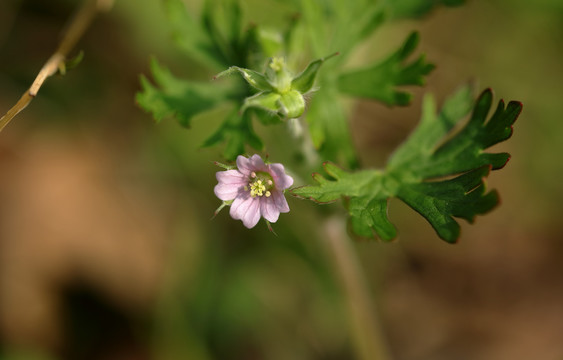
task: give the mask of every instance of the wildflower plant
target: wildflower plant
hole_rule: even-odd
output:
[[[141,77],[142,91],[137,94],[138,105],[152,113],[157,121],[172,116],[188,128],[194,116],[226,102],[231,104],[232,109],[219,127],[201,146],[208,147],[224,144],[223,155],[228,162],[236,159],[238,168],[217,173],[218,184],[214,192],[224,204],[231,206],[230,215],[252,228],[261,216],[274,223],[281,212],[288,212],[289,208],[282,194],[292,183],[280,164],[265,165],[257,154],[246,159],[247,150],[264,151],[264,144],[253,128],[253,122],[258,121],[278,133],[286,131],[281,127],[290,119],[301,119],[310,139],[301,143],[303,153],[308,153],[307,144],[312,144],[328,176],[313,173],[316,185],[301,184],[289,190],[294,196],[323,203],[344,199],[351,231],[360,236],[392,240],[398,233],[387,217],[387,201],[394,197],[401,199],[428,220],[440,238],[455,243],[460,233],[456,217],[472,222],[476,216],[488,212],[499,203],[496,190],[486,192],[484,180],[490,171],[502,168],[509,158],[507,153],[495,154],[484,152],[487,148],[509,138],[522,105],[514,101],[505,106],[502,99],[488,121],[487,114],[493,102],[491,89],[487,89],[474,101],[471,87],[463,87],[443,104],[439,112],[431,94],[425,96],[420,123],[407,140],[392,155],[384,169],[359,169],[359,161],[350,137],[349,115],[342,101],[342,96],[372,99],[388,106],[407,106],[413,97],[403,86],[422,86],[434,67],[422,54],[411,60],[419,42],[418,32],[412,32],[398,49],[381,60],[351,68],[345,63],[355,48],[381,26],[396,19],[421,17],[438,5],[459,5],[460,1],[426,2],[421,1],[397,2],[357,0],[348,2],[304,0],[290,2],[299,16],[288,19],[286,27],[278,30],[243,23],[243,3],[235,0],[207,0],[199,20],[189,14],[181,0],[163,0],[177,45],[193,59],[209,66],[217,81],[200,82],[178,79],[154,59],[150,64],[156,87],[145,77]],[[303,56],[303,49],[310,49],[305,55],[316,57],[298,73],[294,71]],[[456,130],[470,112],[471,120],[460,129]],[[309,171],[319,169],[318,165],[309,164]],[[232,74],[239,74],[245,82],[238,81]],[[248,169],[247,163],[254,164],[255,170]],[[293,150],[298,146],[288,141]]]

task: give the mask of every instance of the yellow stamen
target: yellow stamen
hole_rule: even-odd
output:
[[[249,184],[250,186],[250,194],[252,197],[261,196],[259,197],[263,196],[266,189],[265,185],[261,182],[263,181],[259,179],[254,182]]]

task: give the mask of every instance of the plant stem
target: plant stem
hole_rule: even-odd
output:
[[[114,0],[87,0],[73,18],[56,50],[43,66],[29,89],[24,93],[18,101],[0,120],[0,132],[4,129],[7,124],[32,101],[47,78],[53,75],[64,66],[64,62],[72,49],[73,49],[86,30],[91,24],[96,14],[102,11],[108,11],[113,5]]]
[[[367,284],[356,254],[346,233],[344,222],[339,218],[334,217],[327,219],[323,227],[325,233],[323,237],[330,252],[333,267],[340,281],[344,293],[352,336],[357,354],[357,358],[363,360],[390,360],[389,352],[381,330],[377,313],[373,308]]]

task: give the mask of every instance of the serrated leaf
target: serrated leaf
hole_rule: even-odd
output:
[[[483,166],[449,180],[439,181],[404,183],[400,186],[395,196],[400,199],[427,219],[440,237],[448,242],[455,242],[460,236],[460,226],[453,217],[462,218],[472,223],[476,215],[484,214],[493,209],[498,203],[498,195],[495,190],[485,194],[485,185],[483,179],[489,174],[490,166]]]
[[[462,218],[472,223],[476,215],[487,213],[499,203],[497,191],[486,192],[484,180],[492,169],[499,169],[505,164],[508,154],[485,153],[487,148],[509,138],[512,133],[512,125],[519,115],[522,103],[512,101],[505,107],[502,99],[488,122],[487,116],[492,103],[492,93],[490,89],[485,90],[474,103],[472,116],[462,129],[451,136],[452,129],[462,121],[468,111],[469,88],[464,88],[446,101],[440,113],[436,114],[433,98],[425,98],[422,121],[409,138],[391,158],[385,171],[368,170],[352,173],[328,163],[323,166],[332,179],[328,179],[319,174],[312,175],[318,185],[295,188],[291,192],[296,196],[322,202],[334,201],[341,197],[347,199],[347,209],[350,215],[350,226],[355,233],[362,236],[370,236],[374,233],[384,240],[390,240],[396,236],[396,230],[387,218],[386,201],[392,197],[399,198],[428,220],[441,239],[453,243],[459,238],[460,228],[455,218]]]
[[[244,59],[240,58],[246,53],[240,47],[242,44],[241,38],[242,18],[242,11],[238,0],[205,0],[202,15],[202,25],[206,33],[212,41],[214,47],[221,56],[224,64],[244,65]]]
[[[411,99],[411,94],[407,92],[398,90],[397,87],[404,85],[423,85],[425,80],[425,76],[434,69],[434,65],[426,62],[423,55],[419,56],[416,60],[409,63],[405,62],[408,57],[413,53],[419,41],[418,33],[413,32],[399,49],[384,61],[380,63],[361,69],[347,72],[340,75],[338,79],[338,89],[344,94],[366,98],[376,99],[388,105],[398,105],[403,106],[409,104]]]
[[[218,68],[225,67],[225,60],[223,56],[218,50],[209,34],[196,19],[188,14],[185,4],[182,0],[163,0],[167,18],[172,31],[173,38],[178,47],[186,53],[191,58],[201,63],[214,68]]]
[[[367,37],[378,27],[384,22],[385,16],[384,9],[380,6],[379,1],[364,0],[362,1],[334,1],[330,2],[335,19],[329,19],[330,23],[335,22],[335,30],[333,34],[333,49],[338,50],[342,55],[336,61],[342,64],[352,52],[353,48]]]
[[[156,86],[153,85],[145,76],[141,76],[141,84],[142,90],[136,94],[136,102],[146,111],[151,112],[156,121],[160,121],[166,117],[175,117],[181,125],[189,127],[192,117],[199,113],[210,109],[222,102],[230,98],[233,90],[227,87],[219,88],[210,83],[191,82],[176,78],[168,69],[160,65],[156,59],[152,59],[150,66],[151,70]]]
[[[486,153],[482,150],[509,138],[512,133],[512,125],[520,113],[522,106],[520,102],[510,102],[506,108],[503,100],[499,101],[497,108],[490,120],[486,121],[487,116],[492,104],[492,89],[486,89],[477,100],[473,108],[473,113],[469,121],[462,130],[458,132],[444,143],[439,143],[456,124],[468,112],[469,90],[465,88],[446,101],[442,110],[439,114],[433,114],[425,108],[422,122],[405,143],[393,156],[388,163],[388,172],[406,172],[400,169],[409,169],[409,176],[414,176],[420,178],[430,178],[460,173],[486,165],[491,165],[493,169],[498,169],[503,167],[509,159],[509,153]],[[433,108],[433,100],[428,96],[425,100],[425,107]]]

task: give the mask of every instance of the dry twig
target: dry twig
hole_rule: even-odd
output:
[[[57,49],[44,65],[30,87],[22,96],[18,101],[0,120],[0,131],[2,131],[9,122],[20,112],[26,107],[37,94],[46,79],[65,67],[65,61],[70,53],[91,23],[97,13],[103,11],[108,11],[113,5],[114,0],[87,0],[72,20],[63,37]]]

